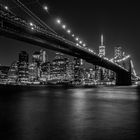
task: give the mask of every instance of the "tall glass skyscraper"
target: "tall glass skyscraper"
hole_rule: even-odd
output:
[[[99,55],[100,57],[104,57],[105,56],[105,52],[104,39],[102,34],[101,36],[101,45],[99,47]]]

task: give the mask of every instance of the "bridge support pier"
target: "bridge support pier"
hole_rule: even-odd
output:
[[[119,86],[125,86],[132,85],[131,77],[131,73],[129,72],[119,72],[121,73],[116,73],[116,85]]]

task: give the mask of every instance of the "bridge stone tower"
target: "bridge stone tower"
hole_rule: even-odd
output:
[[[125,62],[127,66],[128,72],[117,72],[116,75],[116,85],[123,86],[132,85],[131,74],[132,72],[131,67],[132,69],[131,62],[131,58],[130,58],[126,61],[128,62]]]

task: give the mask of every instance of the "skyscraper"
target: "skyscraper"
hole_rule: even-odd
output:
[[[51,79],[54,80],[59,80],[57,81],[61,82],[66,79],[66,75],[67,65],[67,58],[64,58],[63,54],[59,53],[56,53],[56,56],[51,65]]]
[[[29,73],[29,80],[30,82],[34,82],[38,80],[38,70],[37,63],[30,63],[28,67]]]
[[[35,51],[32,56],[32,61],[33,63],[37,63],[38,67],[40,64],[40,52],[39,51]]]
[[[51,66],[50,62],[46,62],[42,64],[41,67],[41,74],[40,81],[44,83],[46,83],[49,79],[50,81],[50,64]]]
[[[41,49],[40,52],[40,60],[41,64],[47,62],[47,56],[46,51],[45,51]]]
[[[8,75],[8,84],[16,84],[18,79],[18,62],[16,61],[12,63],[9,70]]]
[[[102,34],[101,36],[101,45],[99,47],[99,55],[100,57],[104,57],[105,56],[105,52],[104,39]]]
[[[29,56],[26,51],[21,51],[19,54],[19,62],[24,62],[28,63],[29,59]]]
[[[122,48],[121,46],[117,46],[116,48],[115,46],[114,54],[114,58],[117,59],[121,59],[123,57],[123,53]]]
[[[82,79],[81,70],[81,63],[82,65],[81,60],[80,58],[74,58],[74,80],[75,84],[80,84]]]
[[[22,50],[19,54],[19,58],[18,69],[18,79],[20,83],[27,83],[28,81],[28,66],[29,56],[27,52],[23,51]]]

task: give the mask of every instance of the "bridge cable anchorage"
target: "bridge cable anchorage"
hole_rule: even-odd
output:
[[[18,0],[13,0],[21,9],[22,7],[22,10],[30,16],[42,27],[46,29],[48,29],[53,33],[58,34],[51,28],[43,21],[30,10],[21,2]]]

